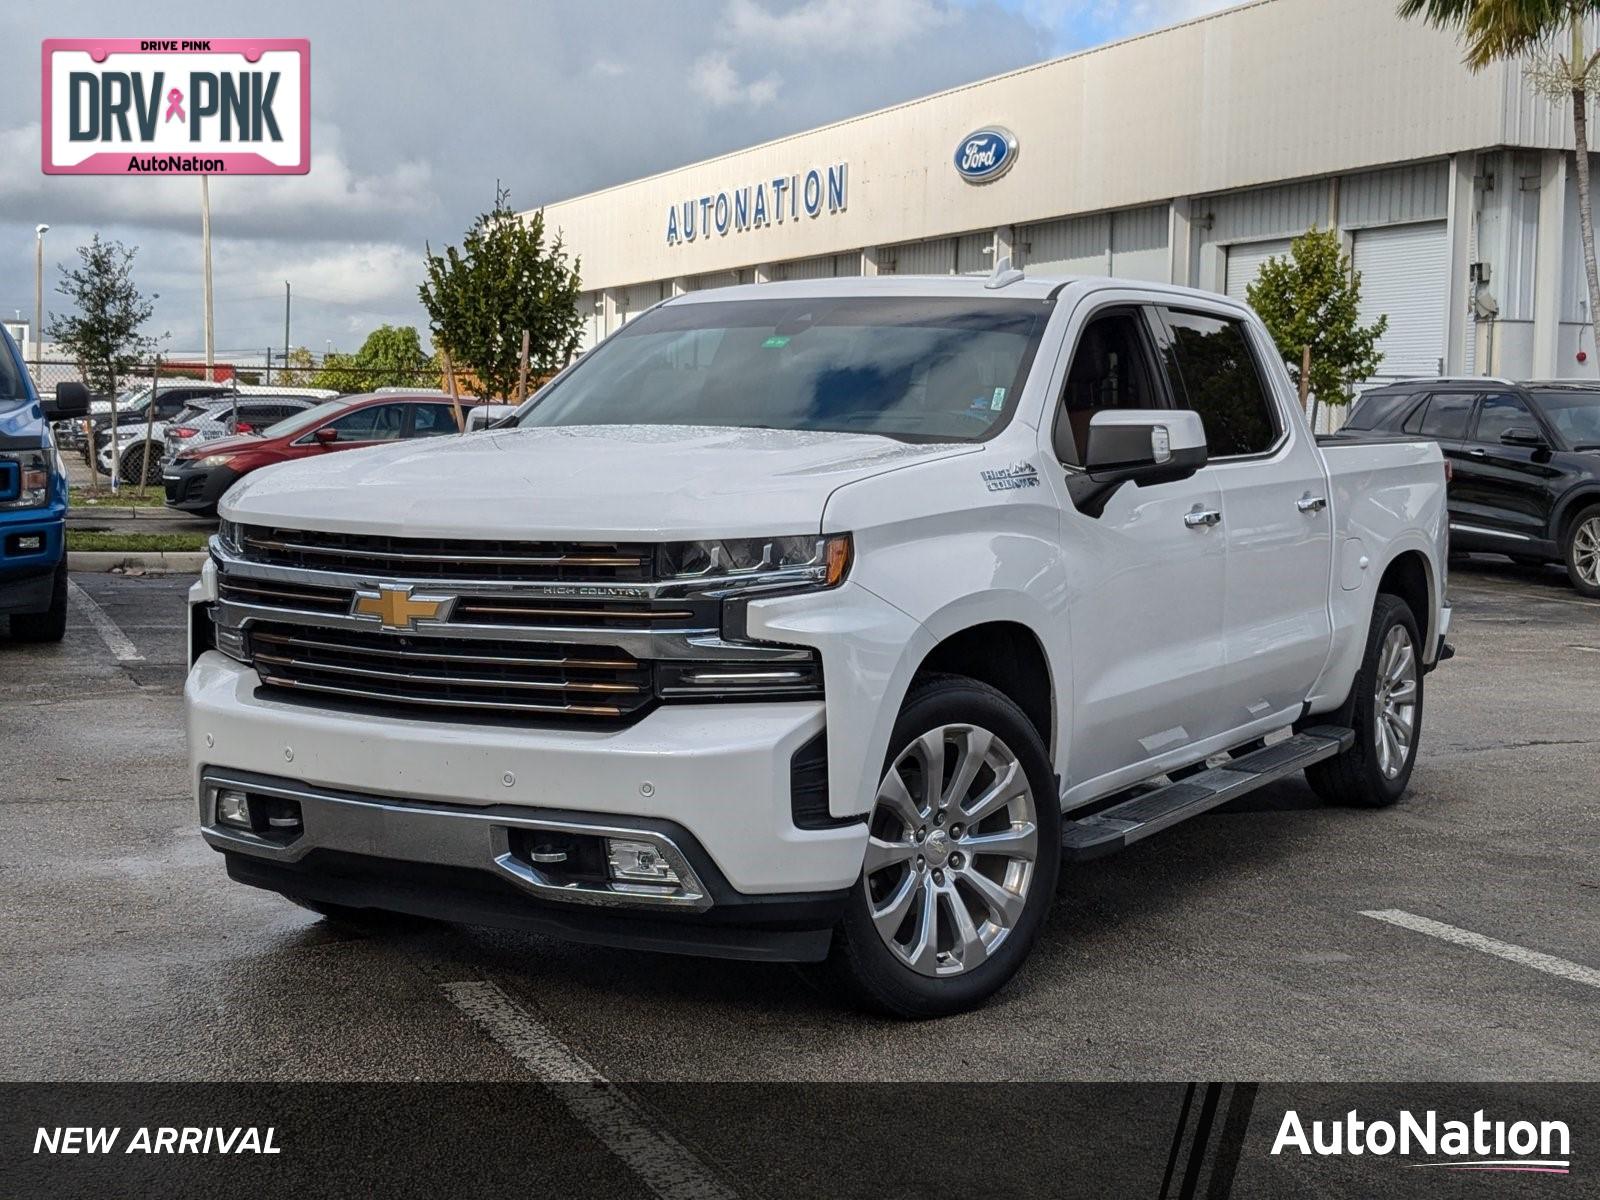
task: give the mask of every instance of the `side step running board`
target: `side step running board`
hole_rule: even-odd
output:
[[[1321,725],[1226,763],[1146,792],[1081,820],[1064,822],[1062,839],[1065,859],[1080,861],[1101,857],[1346,750],[1355,742],[1353,729]]]

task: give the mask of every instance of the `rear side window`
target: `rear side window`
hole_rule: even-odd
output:
[[[1407,419],[1403,431],[1442,441],[1459,441],[1466,437],[1469,419],[1477,396],[1472,393],[1435,393]]]
[[[1391,427],[1403,411],[1416,399],[1417,392],[1367,392],[1356,404],[1344,426],[1354,430],[1373,430]]]
[[[1173,341],[1164,350],[1176,397],[1201,416],[1207,431],[1208,453],[1214,459],[1261,453],[1271,448],[1278,436],[1278,427],[1263,379],[1240,321],[1176,310],[1164,310]]]

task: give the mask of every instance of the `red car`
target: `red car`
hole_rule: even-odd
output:
[[[214,516],[221,497],[234,482],[248,472],[275,463],[396,440],[458,433],[453,401],[438,393],[376,393],[335,398],[279,421],[257,434],[235,436],[212,441],[180,454],[162,468],[168,507]],[[477,400],[460,399],[463,420]]]

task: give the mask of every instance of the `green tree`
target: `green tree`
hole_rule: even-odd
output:
[[[437,372],[433,358],[422,350],[418,332],[414,327],[382,325],[369,334],[356,354],[328,354],[313,380],[313,386],[349,393],[371,391],[381,387],[413,387],[432,386]]]
[[[1539,90],[1556,99],[1570,99],[1575,137],[1575,162],[1581,237],[1589,298],[1589,313],[1596,335],[1600,338],[1600,274],[1597,270],[1591,204],[1588,124],[1589,100],[1600,64],[1600,51],[1587,52],[1584,24],[1600,10],[1600,0],[1400,0],[1398,11],[1402,17],[1420,17],[1436,27],[1457,30],[1466,41],[1465,63],[1475,72],[1498,60],[1529,59],[1528,80]]]
[[[291,349],[281,367],[276,368],[273,380],[281,386],[309,387],[316,371],[315,357],[307,347],[299,346]]]
[[[1342,405],[1350,402],[1352,385],[1375,374],[1384,357],[1377,344],[1388,325],[1387,315],[1364,327],[1359,318],[1361,275],[1354,271],[1335,231],[1314,228],[1293,240],[1287,257],[1270,257],[1246,292],[1247,301],[1261,317],[1297,386],[1300,382],[1304,348],[1310,346],[1309,390],[1321,404]]]
[[[478,217],[464,236],[461,250],[449,245],[442,256],[426,250],[427,280],[419,287],[421,300],[428,313],[434,344],[448,352],[455,367],[475,375],[481,396],[509,399],[516,388],[523,330],[530,334],[530,371],[540,374],[559,367],[577,350],[581,320],[576,308],[580,286],[577,260],[569,261],[559,234],[547,246],[542,211],[523,221],[508,205],[509,192],[497,187],[494,208]]]
[[[140,332],[153,313],[153,304],[144,298],[132,280],[132,267],[137,248],[128,248],[116,240],[102,241],[96,233],[88,244],[77,247],[80,264],[71,270],[62,264],[56,291],[70,300],[76,312],[52,316],[47,332],[50,339],[64,346],[81,367],[89,387],[97,393],[115,396],[118,378],[154,349],[158,340]]]

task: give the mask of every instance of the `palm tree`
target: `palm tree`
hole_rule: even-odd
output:
[[[1475,72],[1500,59],[1535,58],[1532,76],[1541,89],[1554,96],[1570,95],[1574,120],[1576,173],[1581,232],[1589,297],[1589,317],[1600,346],[1600,276],[1597,272],[1590,197],[1590,171],[1588,133],[1589,96],[1600,53],[1586,54],[1584,30],[1585,18],[1600,10],[1600,0],[1400,0],[1398,12],[1403,17],[1419,16],[1436,27],[1460,30],[1467,44],[1466,65]],[[1566,54],[1559,50],[1564,34],[1569,41]]]

